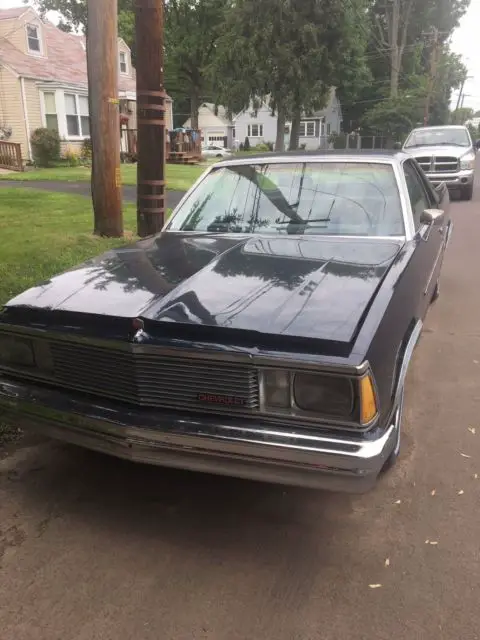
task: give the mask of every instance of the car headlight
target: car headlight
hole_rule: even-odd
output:
[[[306,373],[297,373],[294,378],[293,393],[296,406],[303,411],[328,416],[347,418],[352,415],[354,399],[352,383],[350,379],[343,376],[329,376]]]
[[[30,340],[9,335],[0,336],[0,366],[13,367],[36,367],[35,356],[32,340]]]
[[[460,169],[463,170],[472,170],[474,169],[475,161],[475,156],[473,153],[469,153],[465,155],[460,159]]]

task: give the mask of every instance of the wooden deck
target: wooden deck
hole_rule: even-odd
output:
[[[173,136],[173,141],[167,139],[166,146],[166,162],[174,164],[182,164],[193,165],[199,163],[202,155],[201,148],[201,134],[199,130],[193,133],[178,133]],[[138,152],[137,135],[137,129],[132,129],[122,128],[121,133],[121,151],[136,162]]]
[[[18,171],[24,171],[21,149],[21,145],[17,143],[13,143],[5,141],[0,141],[0,168]]]

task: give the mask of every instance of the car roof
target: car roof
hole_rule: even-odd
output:
[[[347,150],[327,150],[305,151],[272,152],[256,154],[251,154],[244,156],[238,156],[232,159],[219,163],[220,166],[238,164],[248,164],[259,161],[266,162],[279,161],[284,162],[288,160],[303,162],[308,161],[320,161],[324,160],[333,161],[337,160],[351,162],[368,162],[372,161],[390,163],[401,161],[411,157],[403,151],[399,150]]]
[[[435,126],[423,127],[418,127],[413,130],[414,131],[430,130],[451,129],[460,129],[464,130],[468,128],[467,127],[463,125],[439,125]]]

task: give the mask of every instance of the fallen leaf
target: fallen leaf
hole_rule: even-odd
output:
[[[431,492],[431,495],[434,496],[436,495],[436,491],[434,488]]]
[[[468,429],[474,436],[476,433],[476,429],[473,427],[469,427]]]
[[[377,589],[382,587],[382,584],[371,584],[370,583],[369,588],[373,589]]]
[[[385,567],[389,567],[390,565],[390,560],[388,557],[385,561]]]
[[[464,494],[464,490],[460,490],[459,492],[458,490],[458,495],[463,495]]]
[[[478,479],[478,474],[474,474],[474,479]]]
[[[478,360],[474,360],[473,363],[475,364],[479,364],[479,361]]]
[[[470,459],[472,457],[468,455],[461,452],[460,453],[460,454],[462,457]]]
[[[401,504],[402,501],[400,500],[398,500],[394,503],[397,504]]]
[[[438,545],[438,542],[436,541],[432,541],[428,539],[425,542],[425,544],[434,545],[432,546]]]

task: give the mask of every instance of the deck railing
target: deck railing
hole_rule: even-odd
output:
[[[20,144],[0,140],[0,168],[8,169],[18,171],[23,171],[24,169]]]

